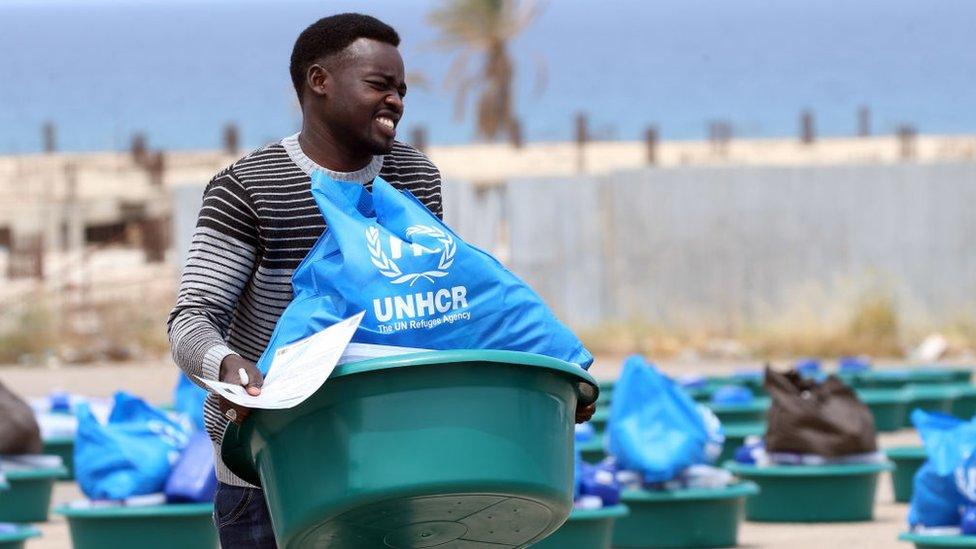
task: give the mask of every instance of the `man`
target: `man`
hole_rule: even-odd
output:
[[[325,169],[333,179],[369,185],[378,174],[400,190],[409,191],[436,215],[442,216],[440,173],[423,154],[395,140],[397,125],[403,113],[406,90],[403,61],[397,49],[400,40],[395,30],[375,18],[357,14],[341,14],[318,20],[299,35],[291,55],[290,72],[304,114],[301,132],[249,154],[215,176],[206,189],[188,260],[183,272],[177,303],[169,318],[169,332],[175,360],[188,375],[246,385],[250,394],[259,394],[262,377],[254,364],[264,351],[278,319],[292,298],[291,274],[326,228],[311,192],[310,172]],[[274,548],[275,543],[263,492],[231,474],[219,458],[219,445],[228,421],[242,422],[250,412],[210,393],[205,404],[205,424],[215,446],[218,481],[214,517],[223,547]],[[247,373],[248,382],[243,383],[238,371]],[[592,407],[579,412],[592,414]]]

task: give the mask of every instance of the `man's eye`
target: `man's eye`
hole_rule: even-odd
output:
[[[372,81],[367,81],[368,84],[375,89],[381,91],[386,89],[386,83],[384,82]]]

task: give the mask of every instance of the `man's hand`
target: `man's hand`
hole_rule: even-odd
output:
[[[234,384],[239,384],[246,387],[248,394],[255,396],[260,395],[263,377],[255,364],[235,354],[229,354],[221,361],[219,381]],[[251,409],[237,405],[218,395],[220,411],[226,417],[231,418],[227,415],[229,410],[234,410],[232,421],[240,425],[251,414]],[[248,379],[248,383],[243,383],[240,374],[241,368],[245,371]]]
[[[588,405],[583,405],[579,402],[575,412],[575,423],[583,423],[590,420],[595,412],[596,408],[596,403],[594,402]]]

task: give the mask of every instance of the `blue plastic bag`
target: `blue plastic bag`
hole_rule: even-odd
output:
[[[683,468],[706,462],[705,447],[709,437],[702,416],[693,400],[671,380],[638,356],[632,356],[625,361],[623,370],[615,386],[608,429],[608,449],[617,459],[621,468],[639,471],[644,475],[645,482],[661,482],[673,479]]]
[[[971,536],[976,535],[976,506],[970,505],[964,509],[962,516],[961,525],[962,534],[966,536]]]
[[[730,405],[745,405],[753,402],[754,396],[752,392],[749,388],[736,385],[724,385],[717,389],[711,396],[711,401],[713,404]]]
[[[847,356],[840,358],[838,362],[840,372],[845,373],[859,373],[866,372],[871,370],[871,364],[869,360],[861,357]]]
[[[598,496],[602,502],[603,506],[610,506],[617,505],[620,501],[620,495],[621,489],[614,476],[614,472],[608,468],[602,467],[599,465],[593,465],[583,462],[579,471],[579,476],[577,480],[580,496]]]
[[[575,426],[574,439],[576,443],[585,443],[595,438],[596,434],[596,430],[590,422],[584,422],[586,423],[576,424]]]
[[[913,491],[908,518],[909,524],[913,527],[960,526],[963,507],[974,502],[965,497],[965,491],[973,492],[967,479],[972,478],[973,456],[976,447],[976,423],[963,421],[948,415],[915,410],[910,417],[923,441],[928,459],[918,471],[913,480]]]
[[[721,455],[726,439],[721,422],[711,409],[698,403],[697,408],[702,418],[704,427],[707,434],[707,440],[704,449],[705,463],[715,463]]]
[[[214,450],[212,442],[205,431],[197,431],[191,438],[172,470],[166,482],[165,491],[167,502],[212,502],[217,488],[217,481],[215,473]]]
[[[801,376],[809,378],[818,378],[822,373],[821,362],[817,359],[808,358],[799,360],[794,364],[794,368]]]
[[[400,192],[379,177],[374,180],[371,194],[360,184],[336,182],[320,171],[312,175],[312,193],[328,227],[292,276],[294,298],[279,319],[271,339],[257,366],[266,373],[277,348],[315,333],[362,311],[366,313],[352,341],[357,343],[430,349],[498,349],[524,351],[555,357],[587,368],[593,357],[528,286],[487,253],[463,241],[409,193]]]
[[[966,502],[955,486],[952,474],[946,475],[939,474],[932,462],[927,461],[919,468],[913,479],[913,490],[908,517],[909,525],[913,528],[917,526],[931,527],[948,526],[959,526],[961,522],[961,511]]]
[[[185,415],[189,418],[195,429],[200,430],[204,430],[203,406],[208,393],[205,389],[193,383],[186,375],[181,373],[174,391],[174,409],[178,412]]]
[[[106,424],[100,424],[86,404],[79,405],[77,410],[78,424],[74,450],[74,462],[76,479],[84,494],[91,499],[123,499],[133,496],[162,492],[174,462],[178,459],[182,450],[187,444],[189,435],[186,426],[134,396],[119,391],[115,396],[114,406]]]

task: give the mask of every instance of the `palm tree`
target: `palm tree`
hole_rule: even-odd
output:
[[[429,20],[442,32],[437,44],[447,49],[459,49],[460,53],[450,67],[447,77],[455,91],[455,117],[462,118],[468,94],[474,91],[477,95],[477,132],[479,136],[492,140],[506,133],[513,135],[518,133],[518,122],[515,116],[512,89],[514,69],[508,50],[508,43],[529,25],[541,10],[538,2],[513,0],[445,0],[444,4],[430,13]],[[473,55],[483,56],[480,70],[472,74],[468,70],[468,64]]]

